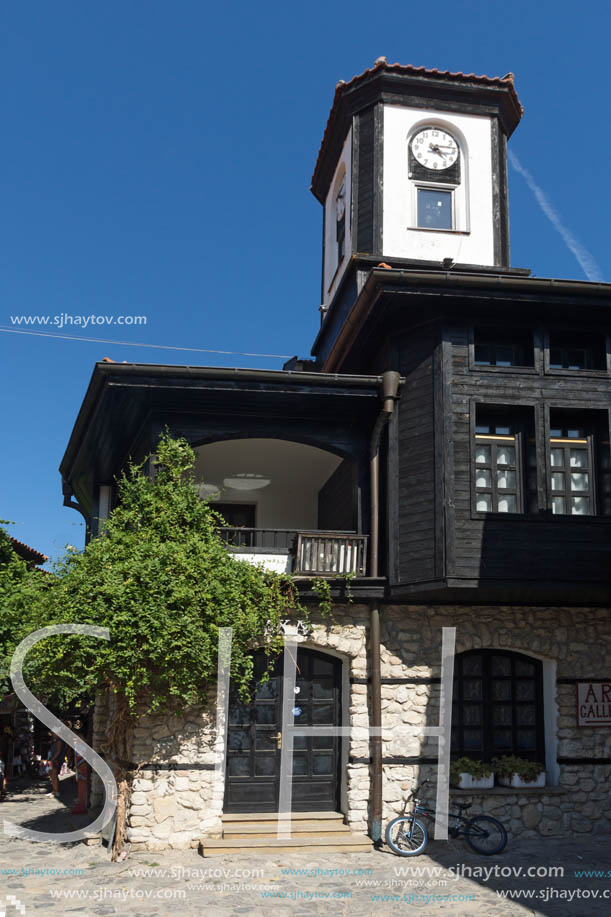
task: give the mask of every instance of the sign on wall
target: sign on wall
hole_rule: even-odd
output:
[[[611,682],[577,682],[577,726],[598,726],[611,725]]]

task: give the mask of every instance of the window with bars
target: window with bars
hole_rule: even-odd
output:
[[[456,655],[453,701],[452,730],[452,754],[487,761],[496,756],[515,755],[530,760],[545,761],[543,708],[542,665],[540,661],[519,653],[497,650],[477,650]]]
[[[508,513],[537,512],[537,478],[534,436],[529,430],[529,425],[523,419],[504,416],[496,417],[477,407],[473,456],[474,509],[478,512]],[[523,470],[526,463],[526,476]]]
[[[573,418],[562,413],[552,411],[550,416],[549,447],[549,467],[548,472],[552,514],[557,515],[591,516],[599,514],[611,516],[611,466],[609,446],[608,427],[596,419]]]

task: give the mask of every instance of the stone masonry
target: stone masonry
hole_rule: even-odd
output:
[[[607,609],[593,608],[463,607],[385,606],[382,610],[382,726],[439,724],[439,683],[429,681],[439,677],[442,626],[456,626],[456,653],[476,648],[502,648],[543,658],[553,676],[553,699],[547,698],[546,718],[551,724],[556,758],[611,758],[611,729],[576,726],[575,684],[556,684],[556,679],[611,676],[611,619]],[[134,782],[129,819],[129,839],[134,847],[157,849],[194,847],[202,836],[220,835],[223,789],[222,778],[213,795],[215,771],[215,711],[212,702],[206,710],[194,709],[144,718],[132,736],[132,759],[141,767]],[[496,790],[471,794],[474,810],[498,816],[512,833],[527,836],[558,836],[566,832],[605,834],[611,832],[610,765],[560,764],[548,777],[548,787],[541,790]],[[333,622],[314,617],[312,634],[297,638],[303,645],[339,656],[345,664],[345,696],[350,698],[342,723],[355,729],[349,741],[347,766],[341,769],[342,803],[348,823],[356,830],[367,830],[370,789],[369,743],[365,729],[369,724],[367,652],[369,608],[355,604],[335,609]],[[435,776],[436,766],[418,762],[418,757],[436,758],[436,739],[393,736],[390,730],[383,738],[384,776],[384,823],[400,811],[405,793],[400,786]],[[108,712],[102,701],[97,710],[94,729],[99,740]]]

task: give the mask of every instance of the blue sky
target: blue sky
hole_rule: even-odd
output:
[[[480,3],[476,2],[396,3],[218,4],[180,0],[173,2],[33,3],[6,5],[0,10],[2,110],[0,257],[0,327],[16,315],[147,315],[147,326],[67,332],[143,343],[307,356],[319,322],[321,208],[309,191],[310,178],[336,83],[368,68],[379,55],[403,63],[500,76],[512,70],[526,113],[511,141],[511,149],[544,192],[564,224],[599,266],[603,279],[611,280],[608,219],[611,210],[608,39],[611,15],[603,1],[574,5],[547,2]],[[67,543],[83,545],[82,517],[63,506],[58,467],[95,362],[107,355],[115,360],[281,368],[282,359],[195,354],[0,333],[0,390],[2,426],[0,517],[14,521],[11,534],[53,556]],[[583,270],[537,202],[522,173],[510,173],[512,263],[540,275],[584,278]]]

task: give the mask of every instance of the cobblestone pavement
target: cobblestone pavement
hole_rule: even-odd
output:
[[[481,857],[469,852],[463,841],[431,842],[425,855],[412,859],[394,857],[387,849],[369,854],[282,854],[202,858],[195,850],[133,853],[122,863],[111,863],[105,847],[70,844],[34,843],[0,834],[0,913],[16,914],[141,915],[222,916],[234,914],[314,915],[319,914],[348,915],[450,915],[460,917],[504,917],[508,915],[603,915],[611,911],[611,838],[577,835],[556,840],[520,842],[519,836],[511,838],[505,853],[495,857]],[[47,787],[40,784],[13,790],[0,805],[2,818],[38,830],[68,831],[87,823],[88,818],[69,815],[75,788],[63,785],[60,801],[45,795]],[[519,900],[504,899],[497,892],[529,891],[536,896]],[[599,877],[576,877],[576,870],[599,870]],[[558,872],[552,876],[542,874],[551,867]],[[540,876],[526,877],[527,868]]]

